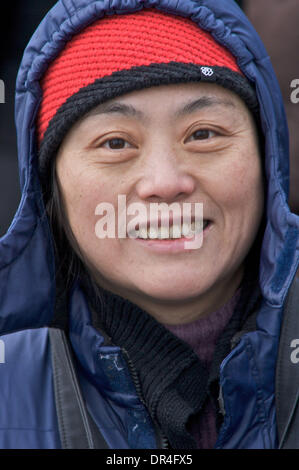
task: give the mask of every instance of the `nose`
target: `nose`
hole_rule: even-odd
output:
[[[192,194],[195,188],[195,179],[190,172],[187,171],[186,165],[178,157],[175,152],[168,149],[162,151],[161,147],[159,150],[152,148],[152,151],[148,153],[142,164],[142,175],[137,183],[136,188],[139,198],[152,201],[159,200],[167,201],[182,200]]]

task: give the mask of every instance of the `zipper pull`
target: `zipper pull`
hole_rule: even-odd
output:
[[[219,410],[222,415],[225,416],[226,412],[225,411],[223,395],[222,391],[222,387],[220,385],[219,390],[219,394],[218,398]]]

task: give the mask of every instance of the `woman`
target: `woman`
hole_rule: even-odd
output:
[[[271,66],[257,35],[234,2],[159,2],[159,8],[144,3],[118,4],[116,13],[107,3],[81,0],[74,2],[58,2],[35,33],[24,55],[17,82],[16,108],[23,194],[20,208],[7,234],[1,241],[1,316],[5,361],[2,365],[2,403],[7,403],[1,419],[1,448],[162,448],[185,449],[208,448],[274,448],[299,444],[292,427],[286,427],[290,416],[278,396],[288,393],[275,378],[276,363],[284,365],[282,373],[290,372],[284,351],[277,357],[283,313],[287,320],[292,319],[295,290],[292,286],[291,301],[286,299],[298,266],[298,219],[287,207],[287,131],[280,96]],[[169,231],[165,233],[165,214],[154,219],[151,208],[158,203],[169,209],[175,202],[177,211],[168,217]],[[191,218],[186,222],[182,216],[184,204],[189,204]],[[135,225],[131,223],[138,203],[141,216]],[[196,203],[203,209],[202,217],[195,214]],[[110,207],[114,210],[107,219],[103,220]]]

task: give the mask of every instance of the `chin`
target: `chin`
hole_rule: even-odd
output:
[[[187,286],[180,282],[173,282],[169,283],[165,282],[162,282],[159,284],[147,286],[138,286],[139,293],[142,295],[145,295],[158,302],[162,302],[164,303],[169,302],[186,301],[193,300],[205,292],[205,286],[201,285],[196,285],[192,284]]]

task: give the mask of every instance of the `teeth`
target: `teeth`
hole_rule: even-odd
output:
[[[187,236],[189,235],[190,229],[190,225],[186,224],[188,223],[183,223],[182,228],[182,235],[186,237]]]
[[[139,238],[147,239],[148,237],[148,232],[146,227],[142,227],[141,229],[140,227],[139,234]]]
[[[148,229],[145,227],[140,227],[138,237],[144,239],[150,238],[151,239],[171,239],[180,238],[183,236],[187,238],[192,238],[196,234],[200,233],[208,224],[208,221],[197,221],[196,223],[192,222],[190,226],[188,223],[183,223],[182,226],[177,224],[170,226],[169,231],[167,226],[158,227],[158,229],[151,227]]]
[[[193,222],[190,224],[184,222],[182,225],[176,224],[169,227],[162,225],[163,226],[158,228],[150,227],[148,230],[146,226],[140,227],[139,232],[137,230],[138,238],[145,239],[149,238],[152,239],[174,239],[184,237],[191,238],[195,235],[200,233],[206,228],[209,223],[209,220],[199,221]]]
[[[174,225],[170,227],[169,234],[169,238],[181,238],[182,234],[181,227],[180,225]]]
[[[190,226],[187,224],[183,224],[183,235],[187,238],[191,238],[196,234],[200,233],[202,230],[202,223],[197,221],[196,223],[194,222],[192,222]]]
[[[170,232],[167,227],[160,227],[158,231],[158,238],[161,239],[166,239],[170,238],[170,233],[168,232]]]
[[[158,238],[158,233],[155,228],[150,228],[148,231],[149,238],[154,239],[154,238]]]

